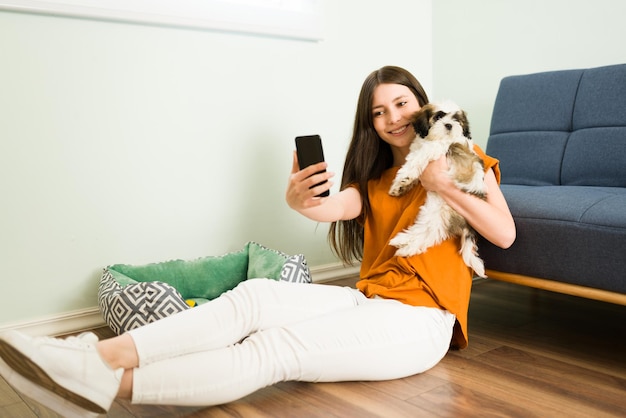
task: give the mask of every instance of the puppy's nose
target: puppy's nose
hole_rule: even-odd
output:
[[[452,128],[452,124],[448,123],[445,124],[446,129],[451,130]]]

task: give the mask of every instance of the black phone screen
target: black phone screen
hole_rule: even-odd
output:
[[[303,169],[311,165],[324,161],[323,149],[320,135],[309,135],[307,136],[299,136],[295,138],[298,161],[300,169]],[[317,196],[320,197],[329,195],[329,190]],[[315,187],[326,182],[327,181],[322,182],[311,187]],[[324,170],[319,172],[326,172]]]

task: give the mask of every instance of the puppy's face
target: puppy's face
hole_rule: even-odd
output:
[[[423,138],[435,140],[435,139],[447,137],[464,137],[471,139],[470,131],[466,113],[455,104],[451,102],[438,103],[430,103],[424,106],[417,112],[413,116],[412,121],[416,134]]]

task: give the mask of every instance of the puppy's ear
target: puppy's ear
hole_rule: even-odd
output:
[[[412,116],[411,120],[415,131],[421,138],[425,138],[428,134],[430,127],[430,118],[432,114],[432,106],[426,105],[423,107]]]
[[[468,119],[466,113],[467,112],[460,110],[457,115],[460,123],[463,129],[463,134],[466,138],[471,139],[471,133]]]

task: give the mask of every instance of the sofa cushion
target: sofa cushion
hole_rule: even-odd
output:
[[[584,70],[576,96],[576,102],[573,117],[572,130],[578,130],[582,129],[620,126],[625,127],[625,121],[624,109],[626,109],[626,64],[622,64],[588,69]]]
[[[572,129],[572,115],[574,108],[574,103],[583,70],[567,70],[504,77],[501,81],[492,116],[491,127],[491,134],[522,131],[568,131]]]
[[[563,157],[561,184],[574,185],[586,185],[616,187],[626,187],[626,65],[613,65],[585,70],[581,78],[576,98],[572,122],[572,132]]]
[[[557,220],[562,222],[583,223],[593,226],[600,226],[613,227],[619,229],[626,229],[626,210],[620,210],[626,207],[626,189],[621,188],[570,186],[555,186],[533,187],[518,185],[502,185],[502,191],[511,208],[511,212],[515,218],[529,218],[549,220]]]
[[[555,185],[560,183],[562,157],[572,128],[572,117],[577,90],[583,70],[569,70],[562,72],[547,72],[530,75],[510,76],[502,79],[496,99],[492,117],[490,135],[486,150],[488,154],[500,160],[502,171],[502,182],[506,184],[541,185]]]
[[[509,249],[503,250],[480,238],[479,253],[484,260],[486,269],[508,272],[619,292],[626,293],[626,281],[622,279],[626,270],[626,257],[615,257],[616,252],[622,251],[626,235],[626,189],[620,188],[572,186],[549,186],[543,187],[516,185],[502,185],[502,190],[516,222],[517,239]]]
[[[626,126],[622,127],[601,127],[577,130],[571,134],[564,153],[561,171],[561,184],[566,185],[598,186],[615,187],[626,187]]]
[[[561,162],[569,134],[564,132],[511,132],[507,133],[493,134],[490,138],[486,150],[487,154],[496,158],[500,161],[501,173],[501,182],[507,184],[533,185],[540,186],[560,184]]]

